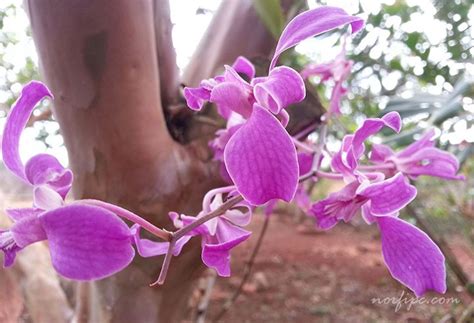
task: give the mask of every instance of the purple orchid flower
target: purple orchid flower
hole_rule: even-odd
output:
[[[45,154],[39,154],[33,157],[24,165],[19,154],[19,144],[20,136],[27,123],[32,112],[37,104],[45,97],[53,97],[49,90],[40,82],[32,81],[24,87],[20,96],[11,109],[4,130],[2,141],[2,149],[4,164],[12,173],[33,187],[36,195],[36,189],[41,187],[49,189],[59,194],[64,199],[72,185],[73,175],[71,171],[63,167],[55,157]]]
[[[40,154],[33,157],[24,166],[19,155],[19,143],[21,134],[35,106],[46,96],[53,97],[46,86],[39,82],[33,81],[24,87],[20,96],[9,112],[3,135],[2,148],[4,163],[12,173],[33,187],[33,208],[7,209],[6,213],[13,222],[12,228],[0,230],[0,249],[4,254],[4,267],[13,265],[17,253],[27,246],[36,242],[47,240],[53,266],[59,274],[67,278],[78,280],[92,280],[104,278],[122,270],[133,260],[135,254],[133,243],[142,251],[142,245],[149,245],[148,241],[141,242],[136,236],[136,229],[131,230],[113,211],[106,208],[87,204],[80,201],[66,206],[64,200],[72,184],[72,172],[62,166],[55,157],[45,154]]]
[[[340,151],[334,155],[331,165],[334,171],[341,173],[348,184],[341,190],[314,204],[310,212],[317,220],[318,226],[322,229],[330,229],[340,221],[349,222],[360,210],[363,217],[368,224],[377,223],[381,233],[384,260],[393,277],[412,290],[418,297],[430,289],[443,294],[446,290],[446,273],[443,255],[434,242],[423,232],[414,226],[398,218],[399,211],[414,199],[416,195],[416,188],[408,183],[402,172],[398,172],[395,176],[384,180],[384,175],[380,173],[371,174],[373,181],[365,174],[360,173],[357,169],[359,161],[365,150],[364,141],[371,135],[381,130],[382,126],[387,126],[398,132],[401,126],[399,114],[395,113],[389,113],[381,119],[367,119],[361,127],[352,135],[345,136]],[[387,151],[377,150],[374,158],[380,161]]]
[[[420,139],[400,151],[396,153],[388,146],[380,144],[374,144],[371,153],[370,160],[375,163],[392,163],[396,169],[413,179],[423,175],[437,177],[450,180],[460,180],[464,179],[464,175],[457,175],[459,168],[459,163],[456,157],[450,153],[441,150],[435,147],[435,132],[432,128],[424,134]]]
[[[240,114],[246,121],[230,138],[224,148],[224,161],[228,174],[245,200],[253,205],[262,205],[274,199],[279,199],[289,202],[294,198],[297,190],[299,174],[296,149],[285,127],[288,121],[288,114],[284,108],[305,98],[305,88],[303,80],[297,72],[290,68],[283,66],[275,67],[281,53],[306,39],[339,27],[350,24],[353,33],[363,28],[363,19],[348,15],[343,9],[331,7],[322,7],[299,14],[287,25],[278,42],[270,67],[268,76],[254,78],[254,69],[249,61],[239,58],[232,67],[227,66],[224,74],[202,82],[198,88],[186,88],[184,92],[188,105],[191,109],[200,110],[206,101],[215,103],[220,114],[227,119],[232,112]],[[249,82],[240,77],[239,72],[249,77]]]
[[[201,225],[193,230],[186,236],[180,239],[187,239],[186,242],[193,236],[201,235],[202,240],[202,249],[201,258],[205,265],[216,270],[219,275],[225,277],[230,276],[230,250],[250,237],[251,232],[242,229],[242,226],[246,226],[251,221],[251,207],[245,203],[240,203],[235,206],[240,207],[247,208],[247,212],[243,212],[238,209],[231,209],[226,211],[222,216],[214,218]],[[193,222],[201,216],[205,214],[203,210],[197,217],[188,216],[183,214],[180,215],[175,212],[170,212],[169,216],[173,221],[175,227],[180,228]],[[209,211],[217,209],[223,202],[221,194],[216,194],[211,203]],[[162,254],[167,253],[165,248]]]
[[[408,183],[403,174],[399,173],[390,179],[374,183],[366,182],[361,183],[354,181],[346,186],[340,191],[330,194],[328,198],[318,202],[312,206],[312,212],[318,221],[318,226],[322,229],[329,229],[336,225],[338,221],[349,222],[364,205],[364,218],[379,216],[396,214],[404,207],[414,199],[416,195],[416,188]]]
[[[334,86],[331,95],[329,113],[337,116],[341,114],[340,106],[341,104],[341,100],[347,92],[347,88],[343,85],[349,76],[353,65],[353,61],[346,59],[345,40],[342,50],[335,59],[327,63],[314,65],[310,65],[301,72],[301,76],[306,79],[312,76],[319,76],[321,82],[325,82],[331,79],[334,81]]]

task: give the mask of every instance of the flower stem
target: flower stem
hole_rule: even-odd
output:
[[[334,180],[342,180],[343,178],[342,174],[332,173],[321,171],[317,171],[315,175],[320,178],[324,178]]]
[[[103,201],[92,199],[86,199],[75,202],[78,203],[92,205],[100,207],[108,210],[112,212],[118,216],[128,220],[139,225],[144,229],[161,239],[167,241],[172,241],[172,233],[165,230],[159,228],[155,226],[151,223],[134,213],[121,207]]]
[[[314,149],[309,145],[300,141],[297,139],[293,137],[291,137],[293,142],[295,145],[297,147],[305,151],[306,152],[310,153],[314,153]]]
[[[173,238],[170,243],[166,254],[163,263],[158,279],[154,283],[150,284],[150,286],[161,285],[164,283],[168,271],[172,256],[173,250],[175,246],[176,242],[176,240],[174,240],[174,234],[173,236],[172,234]]]

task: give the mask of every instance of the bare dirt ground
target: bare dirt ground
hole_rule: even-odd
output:
[[[274,215],[253,268],[251,277],[244,287],[244,291],[220,322],[397,322],[474,322],[472,298],[453,283],[443,301],[435,298],[441,295],[427,294],[423,305],[416,301],[413,294],[392,278],[384,265],[381,253],[381,247],[376,226],[361,226],[340,225],[328,232],[317,232],[308,220],[304,225],[296,225],[291,218]],[[233,273],[231,278],[218,278],[211,295],[206,321],[212,321],[239,284],[244,270],[245,264],[259,235],[254,233],[252,238],[243,245],[234,249],[232,256],[232,269]],[[463,255],[461,261],[471,268],[474,263],[474,256],[471,249],[464,248],[459,254]],[[251,225],[254,232],[258,232],[262,222],[262,216],[256,216],[257,220]],[[397,309],[397,300],[401,298],[400,305]],[[378,298],[382,304],[373,302]],[[452,301],[459,304],[447,304]]]

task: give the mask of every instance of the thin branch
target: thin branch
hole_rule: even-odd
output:
[[[244,274],[240,283],[237,289],[231,297],[226,302],[221,310],[212,322],[216,322],[219,320],[225,315],[232,305],[237,299],[241,293],[245,284],[250,277],[251,271],[255,262],[255,259],[259,251],[262,244],[263,239],[265,235],[270,221],[269,222],[270,217],[266,216],[263,224],[256,244],[252,252],[250,257],[244,270]]]
[[[205,323],[205,320],[211,297],[214,285],[215,285],[216,279],[216,273],[212,270],[207,278],[207,283],[203,292],[203,294],[202,298],[197,307],[197,310],[195,322],[198,323]]]
[[[154,283],[150,284],[150,286],[161,285],[164,283],[168,271],[172,256],[173,250],[175,246],[176,242],[177,241],[173,239],[170,243],[166,254],[163,263],[158,279]]]

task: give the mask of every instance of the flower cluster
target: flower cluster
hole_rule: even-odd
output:
[[[25,86],[20,97],[10,111],[3,135],[2,148],[4,163],[11,172],[32,187],[33,197],[32,207],[6,210],[13,224],[9,229],[0,230],[0,248],[4,253],[5,266],[12,266],[17,252],[35,242],[48,240],[53,267],[64,277],[79,280],[92,280],[107,277],[125,268],[135,257],[135,248],[141,257],[166,256],[158,282],[163,284],[172,256],[178,256],[190,238],[201,237],[202,262],[222,276],[230,276],[230,250],[250,237],[251,233],[243,228],[250,223],[254,208],[264,205],[268,214],[277,200],[295,203],[315,219],[320,229],[330,229],[340,221],[348,222],[360,212],[368,224],[377,224],[380,230],[384,260],[393,277],[420,295],[430,289],[442,293],[446,290],[444,257],[439,249],[425,233],[398,217],[400,210],[415,198],[417,190],[409,181],[423,175],[435,176],[445,179],[462,179],[458,173],[459,165],[455,157],[434,147],[434,132],[430,130],[421,139],[397,153],[385,145],[373,145],[368,159],[372,165],[362,164],[366,149],[365,141],[386,126],[396,132],[401,130],[401,118],[395,111],[380,118],[366,119],[355,132],[344,137],[340,149],[333,154],[328,154],[324,143],[325,131],[321,131],[318,144],[314,147],[291,136],[285,129],[290,118],[286,108],[305,99],[305,85],[303,79],[311,75],[320,75],[322,80],[333,79],[335,83],[328,115],[338,116],[341,96],[347,91],[343,84],[349,75],[352,62],[345,60],[345,49],[333,62],[308,67],[301,74],[287,66],[276,66],[279,56],[286,50],[306,39],[346,25],[355,33],[363,27],[363,20],[335,7],[322,7],[299,14],[286,26],[279,40],[267,75],[256,77],[253,63],[241,56],[219,76],[202,81],[198,88],[185,88],[184,93],[188,106],[199,112],[207,102],[214,103],[220,115],[227,120],[227,127],[217,132],[216,137],[210,144],[216,159],[222,162],[222,174],[232,185],[211,190],[203,198],[202,212],[194,216],[170,212],[169,216],[177,230],[171,233],[160,229],[133,213],[117,206],[97,200],[80,200],[68,204],[65,200],[74,180],[71,170],[65,168],[52,156],[43,153],[33,157],[24,165],[19,154],[20,135],[37,103],[52,93],[42,84],[34,81]],[[346,183],[342,189],[319,201],[312,201],[303,182],[321,178],[342,180]],[[139,237],[143,228],[164,241],[155,241]],[[324,158],[329,158],[331,171],[325,172],[320,169]],[[130,228],[121,218],[134,222]],[[319,127],[326,130],[328,123]]]
[[[419,229],[398,217],[399,211],[414,199],[417,192],[415,187],[409,183],[408,177],[423,175],[437,176],[441,178],[458,179],[462,178],[457,173],[459,166],[455,157],[450,154],[433,147],[432,131],[430,131],[418,141],[396,154],[385,146],[374,146],[370,155],[376,165],[359,165],[365,149],[364,141],[385,126],[400,132],[401,121],[398,113],[392,112],[379,119],[367,119],[355,133],[344,137],[341,148],[331,159],[331,167],[333,175],[337,174],[346,182],[346,186],[339,191],[331,194],[325,199],[313,204],[310,212],[317,220],[318,227],[322,229],[330,229],[340,221],[348,222],[360,211],[365,221],[369,224],[377,223],[381,234],[384,260],[393,277],[414,291],[418,297],[428,290],[432,290],[442,293],[446,290],[444,257],[439,249],[427,235]],[[424,152],[429,149],[429,153]]]
[[[365,141],[386,126],[396,132],[401,130],[401,118],[395,111],[379,119],[367,119],[355,133],[344,137],[339,151],[329,156],[331,169],[330,174],[319,170],[323,158],[324,138],[320,133],[320,146],[314,149],[290,136],[284,128],[288,122],[288,115],[285,110],[290,104],[301,101],[306,95],[302,78],[318,75],[322,82],[332,79],[334,83],[329,110],[325,119],[340,115],[340,100],[347,91],[344,83],[350,74],[352,62],[345,58],[345,38],[342,52],[332,61],[324,64],[310,65],[299,74],[286,66],[274,67],[280,53],[306,38],[351,23],[353,33],[363,26],[362,21],[349,16],[339,9],[328,7],[322,7],[302,14],[289,23],[283,32],[271,63],[268,76],[256,77],[253,65],[243,57],[239,57],[232,67],[226,66],[224,74],[202,82],[198,88],[185,88],[185,96],[190,109],[200,110],[207,101],[215,103],[220,114],[227,119],[227,128],[216,133],[216,138],[210,144],[215,154],[215,159],[222,161],[222,173],[250,205],[257,206],[267,203],[266,211],[272,209],[276,200],[293,201],[302,209],[315,218],[320,229],[330,229],[340,221],[348,222],[360,212],[368,224],[377,223],[381,233],[384,260],[393,277],[411,289],[419,296],[430,289],[442,293],[446,290],[444,257],[439,249],[425,233],[398,217],[399,211],[415,198],[417,190],[409,181],[421,175],[435,176],[446,179],[462,179],[458,173],[459,165],[455,157],[434,147],[433,130],[429,130],[421,139],[398,153],[393,152],[388,146],[374,144],[370,156],[371,165],[362,165],[361,161],[365,154]],[[346,181],[344,188],[320,201],[312,202],[301,180],[327,178]],[[246,75],[247,81],[238,74]]]

